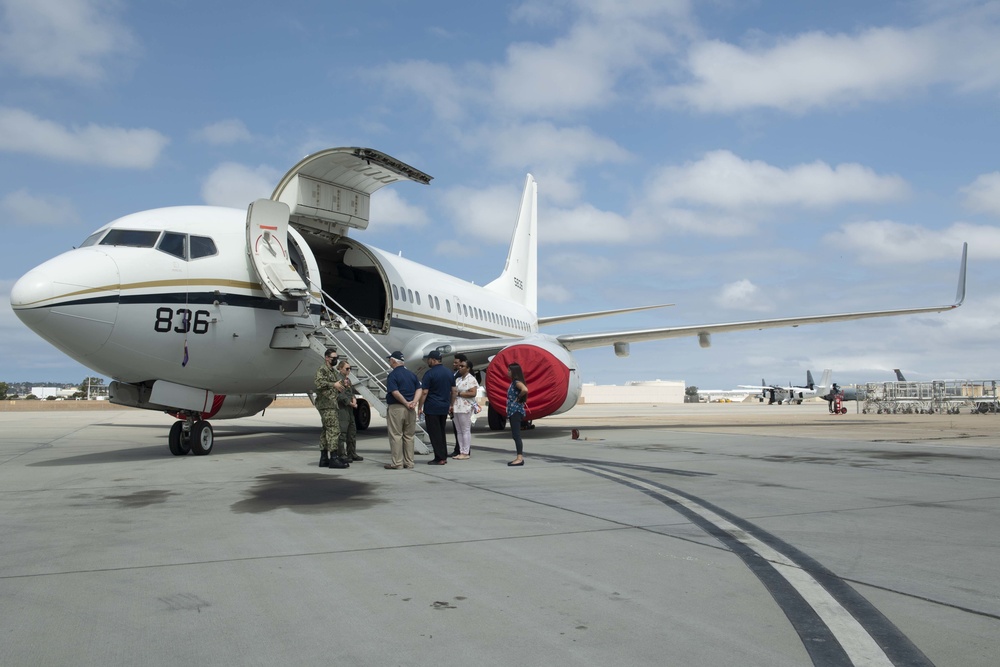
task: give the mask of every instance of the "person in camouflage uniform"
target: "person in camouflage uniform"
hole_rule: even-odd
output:
[[[363,457],[356,455],[356,435],[357,431],[354,411],[357,406],[357,400],[349,376],[351,372],[351,364],[346,360],[342,360],[337,365],[337,369],[343,380],[345,387],[338,395],[338,403],[340,434],[337,451],[338,456],[350,462],[363,461]]]
[[[335,369],[339,356],[336,350],[328,349],[324,358],[324,363],[317,371],[314,382],[316,393],[315,406],[320,413],[322,424],[322,433],[320,443],[321,455],[319,463],[319,467],[340,468],[349,468],[349,463],[336,455],[340,434],[340,427],[338,405],[338,395],[345,387],[342,376]]]

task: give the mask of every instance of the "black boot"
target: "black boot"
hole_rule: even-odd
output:
[[[319,467],[328,467],[330,461],[328,452],[325,450],[321,450],[321,455],[319,463]]]
[[[348,468],[349,464],[342,459],[333,455],[329,460],[328,467],[332,469],[341,469]]]

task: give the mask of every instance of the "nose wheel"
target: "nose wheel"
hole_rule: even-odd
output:
[[[171,454],[178,456],[186,455],[190,452],[196,455],[206,455],[211,453],[214,443],[214,434],[211,424],[205,420],[186,419],[177,421],[171,426],[168,437],[168,443]]]

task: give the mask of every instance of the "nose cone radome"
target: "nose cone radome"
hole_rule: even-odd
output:
[[[44,263],[25,274],[12,287],[10,295],[11,307],[22,322],[43,338],[76,359],[96,351],[106,342],[112,331],[117,314],[120,283],[117,264],[105,252],[91,248],[83,248],[68,252]]]

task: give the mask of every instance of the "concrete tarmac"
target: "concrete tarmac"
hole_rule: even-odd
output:
[[[172,457],[167,450],[168,416],[135,410],[0,412],[0,665],[352,664],[417,665],[655,664],[660,665],[1000,665],[1000,435],[1000,415],[879,416],[826,414],[826,404],[797,406],[733,405],[582,405],[525,433],[526,466],[509,469],[513,446],[508,434],[474,428],[472,459],[413,469],[389,471],[385,425],[377,419],[358,441],[363,461],[346,470],[318,469],[319,417],[311,408],[270,409],[262,416],[215,423],[215,451],[207,457]]]

